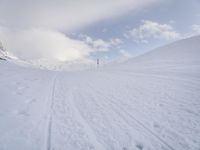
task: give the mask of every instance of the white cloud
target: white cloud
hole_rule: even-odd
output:
[[[96,39],[98,40],[95,40],[90,43],[88,44],[90,44],[96,49],[99,51],[108,51],[110,47],[110,43],[105,41],[101,39]]]
[[[0,1],[0,2],[0,19],[6,26],[13,27],[27,28],[32,27],[36,28],[39,27],[47,28],[51,28],[64,31],[69,31],[81,28],[87,25],[89,25],[101,20],[119,16],[132,10],[137,10],[143,7],[159,0],[119,0],[115,1],[111,0],[17,0],[13,1],[13,0]]]
[[[81,39],[73,39],[68,37],[64,34],[55,30],[44,29],[40,28],[35,28],[27,30],[10,30],[7,28],[0,28],[0,38],[4,46],[7,50],[12,52],[15,56],[21,59],[26,60],[33,62],[42,62],[46,63],[47,61],[50,65],[51,60],[52,62],[61,61],[59,62],[66,61],[71,61],[75,62],[76,61],[83,62],[88,62],[91,54],[100,51],[107,52],[113,47],[118,45],[122,43],[122,39],[114,38],[107,41],[100,39],[95,40],[90,37],[86,35],[80,35],[79,38]]]
[[[105,52],[111,50],[112,47],[117,46],[123,43],[123,41],[121,39],[117,38],[113,38],[107,41],[102,39],[97,39],[95,40],[90,37],[86,35],[80,35],[78,36],[95,50],[98,51],[103,51]]]
[[[192,24],[194,25],[191,25],[190,29],[192,30],[190,31],[189,32],[182,35],[183,38],[188,38],[194,36],[200,35],[200,25],[196,24]]]
[[[7,49],[11,51],[19,58],[26,59],[24,60],[29,60],[48,59],[54,61],[73,61],[87,57],[91,53],[94,51],[91,47],[84,42],[79,40],[75,40],[70,38],[59,32],[51,30],[41,29],[31,29],[29,30],[20,30],[15,31],[5,30],[1,30],[0,35],[1,40],[2,38],[2,42]]]
[[[172,26],[168,24],[161,24],[157,22],[146,20],[142,21],[142,23],[144,23],[137,28],[134,28],[128,31],[125,35],[125,37],[130,38],[130,37],[133,38],[134,41],[139,42],[147,43],[149,38],[158,39],[169,40],[173,40],[179,38],[180,34],[174,30]]]
[[[195,34],[199,35],[197,34],[200,34],[200,25],[196,24],[195,24],[193,25],[192,26],[192,30]]]
[[[133,56],[127,51],[123,49],[118,52],[124,57],[127,58],[129,58]]]

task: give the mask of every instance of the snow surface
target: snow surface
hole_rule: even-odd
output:
[[[200,36],[173,43],[121,64],[93,70],[74,72],[56,71],[48,71],[19,66],[7,61],[0,60],[0,150],[107,150],[200,150],[200,43]]]

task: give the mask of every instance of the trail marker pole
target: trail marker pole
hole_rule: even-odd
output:
[[[99,59],[97,59],[97,69],[99,66]]]

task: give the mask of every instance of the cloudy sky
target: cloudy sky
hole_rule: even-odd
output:
[[[156,47],[169,43],[176,40],[200,34],[200,0],[113,0],[14,0],[0,0],[0,40],[6,49],[21,59],[34,61],[43,60],[47,60],[53,62],[79,62],[86,63],[91,62],[97,58],[108,61],[124,57],[127,58],[141,54]]]

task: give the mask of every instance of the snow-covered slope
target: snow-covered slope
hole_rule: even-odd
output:
[[[143,55],[130,60],[124,64],[119,65],[121,66],[116,65],[115,69],[119,70],[123,70],[141,72],[147,72],[147,70],[151,72],[156,71],[160,71],[169,72],[173,73],[173,69],[177,71],[185,70],[187,68],[191,70],[189,71],[194,71],[199,72],[196,67],[200,64],[200,36],[196,36],[190,38],[181,40],[171,44],[159,48],[151,51]],[[192,68],[194,67],[195,69]]]
[[[200,63],[199,59],[200,53],[200,37],[193,37],[193,38],[182,40],[155,50],[124,63],[95,70],[74,72],[54,72],[20,67],[5,61],[0,61],[0,149],[7,150],[90,150],[94,149],[97,150],[200,150]]]

